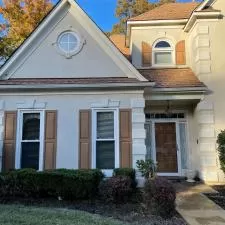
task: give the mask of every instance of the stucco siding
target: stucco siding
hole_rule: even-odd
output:
[[[57,153],[56,168],[78,168],[79,150],[79,110],[95,108],[111,108],[132,109],[132,124],[133,162],[133,166],[135,167],[137,159],[144,159],[146,154],[144,142],[145,138],[144,127],[144,120],[139,118],[144,118],[144,100],[142,91],[124,91],[122,92],[103,92],[81,93],[56,93],[22,94],[14,94],[2,96],[0,97],[4,99],[4,106],[1,110],[1,117],[0,119],[4,121],[4,111],[14,111],[20,108],[23,109],[23,106],[28,107],[28,109],[32,110],[32,104],[37,110],[39,105],[45,108],[42,110],[57,110],[58,117],[57,122]],[[3,135],[4,129],[3,123],[0,127],[0,138]],[[2,146],[0,144],[1,149],[2,151]]]
[[[125,77],[130,74],[126,74],[121,69],[112,59],[109,54],[105,52],[103,47],[98,43],[90,32],[89,28],[82,24],[74,17],[70,11],[64,10],[60,18],[58,14],[56,19],[55,17],[54,23],[50,24],[45,32],[42,32],[41,36],[37,38],[30,48],[28,53],[24,53],[23,57],[19,59],[23,61],[22,65],[18,61],[18,65],[15,65],[8,73],[13,75],[12,78],[60,78],[99,77]],[[57,39],[60,34],[67,30],[75,30],[79,35],[85,39],[85,43],[81,51],[76,55],[69,59],[64,56],[59,52],[57,44]]]
[[[155,42],[156,41],[161,38],[164,39],[164,38],[170,40],[173,45],[173,46],[175,50],[176,43],[182,40],[186,40],[186,34],[182,31],[183,26],[173,27],[175,26],[169,27],[156,27],[152,26],[154,27],[136,27],[132,28],[132,32],[131,33],[132,37],[131,41],[132,51],[132,62],[136,68],[141,68],[142,66],[142,41],[149,43],[152,46]],[[187,59],[187,65],[189,62],[188,57]]]

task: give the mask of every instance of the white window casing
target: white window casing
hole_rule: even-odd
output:
[[[112,108],[103,109],[99,108],[101,109],[92,109],[92,157],[92,168],[97,168],[97,142],[114,142],[114,163],[113,168],[108,169],[106,168],[101,168],[105,175],[108,177],[112,176],[113,170],[115,168],[119,168],[120,163],[119,154],[119,109],[110,109]],[[104,135],[104,137],[99,136],[98,133],[98,118],[97,120],[98,113],[113,113],[113,121],[114,119],[113,127],[113,131],[109,137],[106,136],[108,135]]]
[[[159,39],[153,44],[152,53],[152,66],[155,67],[173,67],[175,64],[175,51],[174,46],[170,40],[166,39]]]
[[[22,153],[22,143],[39,143],[39,158],[38,171],[43,171],[44,167],[44,131],[45,133],[44,124],[44,110],[18,110],[17,123],[16,145],[15,165],[16,170],[17,169],[21,169]],[[27,140],[23,139],[23,119],[25,114],[39,114],[40,120],[40,125],[39,130],[40,128],[39,135],[39,139],[31,140]]]

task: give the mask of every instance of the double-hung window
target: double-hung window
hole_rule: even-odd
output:
[[[94,117],[93,124],[93,157],[92,166],[93,168],[97,168],[103,170],[106,175],[107,176],[111,176],[114,168],[119,167],[119,163],[118,130],[118,111],[116,110],[94,110],[93,113]]]
[[[169,66],[174,64],[174,50],[172,46],[168,41],[164,40],[159,40],[161,41],[157,41],[153,46],[153,65],[158,66]]]
[[[44,123],[44,116],[43,112],[37,111],[21,111],[17,114],[19,115],[18,119],[19,127],[18,125],[17,142],[16,163],[16,167],[17,169],[26,168],[32,168],[38,170],[42,170],[43,168],[43,139],[44,131],[43,127]]]

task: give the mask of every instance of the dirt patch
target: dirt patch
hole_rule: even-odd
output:
[[[215,193],[205,194],[205,195],[214,202],[222,208],[225,209],[225,185],[215,185],[217,186],[212,186],[212,188],[216,190],[219,193]]]

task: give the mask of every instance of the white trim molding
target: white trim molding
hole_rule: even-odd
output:
[[[47,105],[47,103],[45,102],[38,102],[35,100],[29,100],[31,101],[27,101],[19,102],[17,104],[17,109],[45,109]]]

